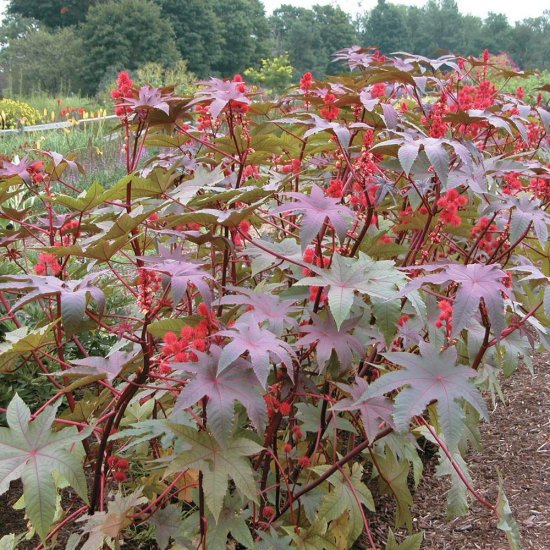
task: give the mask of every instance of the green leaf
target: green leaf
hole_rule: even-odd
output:
[[[396,527],[406,526],[412,532],[412,519],[410,510],[413,500],[408,486],[409,464],[407,460],[398,460],[389,447],[384,455],[376,455],[375,467],[379,474],[379,482],[383,491],[388,494],[393,494],[396,500],[397,506],[395,520]]]
[[[191,466],[201,470],[203,475],[203,487],[207,506],[217,522],[220,516],[227,489],[228,480],[232,479],[240,492],[251,500],[257,503],[257,491],[252,468],[249,461],[246,457],[260,452],[263,448],[252,440],[242,437],[235,437],[226,441],[224,445],[220,445],[213,436],[203,431],[197,431],[187,426],[171,424],[170,427],[174,434],[182,439],[190,448],[178,454],[169,467],[170,473]]]
[[[27,353],[35,351],[47,344],[54,343],[54,337],[52,331],[52,324],[34,330],[30,330],[25,326],[4,334],[4,341],[0,343],[0,372],[8,372],[12,370],[18,358]]]
[[[349,514],[349,520],[347,536],[349,548],[362,532],[364,526],[361,512],[358,501],[371,511],[375,512],[375,505],[371,492],[362,480],[363,470],[361,464],[355,463],[352,467],[351,473],[347,472],[345,476],[342,472],[336,472],[327,479],[332,489],[326,495],[318,511],[319,519],[328,522],[338,519],[344,514]],[[324,465],[313,468],[316,473],[323,474],[330,466]]]
[[[373,260],[360,251],[358,259],[350,258],[335,254],[330,269],[326,270],[311,265],[311,270],[317,273],[317,277],[305,277],[294,284],[298,286],[312,285],[323,287],[327,286],[329,305],[338,329],[349,316],[353,302],[355,290],[364,293],[374,298],[387,299],[394,298],[398,289],[406,282],[406,277],[396,269],[393,261],[384,260],[380,261]]]
[[[384,374],[369,386],[362,399],[380,396],[405,386],[395,399],[395,412],[394,417],[397,428],[402,431],[407,429],[412,418],[416,415],[422,414],[425,408],[433,401],[437,401],[437,412],[447,444],[453,450],[458,444],[463,427],[464,412],[459,400],[466,400],[486,419],[488,415],[486,405],[480,393],[469,380],[477,375],[476,371],[462,365],[456,365],[457,357],[457,350],[451,347],[440,353],[433,344],[422,341],[419,344],[420,354],[404,352],[391,352],[383,354],[386,359],[405,368]]]
[[[391,343],[395,336],[401,314],[401,305],[400,300],[384,300],[372,299],[373,305],[372,310],[376,320],[376,327],[381,331],[384,336],[385,340],[388,345]]]
[[[514,518],[507,498],[504,492],[503,481],[499,471],[499,491],[497,505],[497,512],[499,520],[497,527],[501,530],[505,532],[508,542],[510,550],[521,550],[521,542],[519,526]]]
[[[76,198],[65,195],[58,195],[51,198],[52,202],[63,205],[74,212],[85,212],[94,208],[109,198],[113,195],[113,191],[106,191],[98,182],[94,182],[82,193]]]
[[[43,540],[46,536],[55,517],[57,492],[53,477],[54,473],[60,474],[86,503],[87,493],[86,481],[80,460],[71,451],[76,443],[88,436],[88,431],[77,432],[73,427],[52,433],[51,428],[58,407],[48,407],[32,422],[30,410],[17,394],[10,403],[6,415],[8,428],[0,428],[0,495],[8,490],[11,481],[22,477],[26,512],[34,528]]]
[[[407,537],[402,543],[398,543],[395,538],[394,532],[390,528],[387,544],[385,550],[420,550],[423,539],[423,532],[416,533]]]

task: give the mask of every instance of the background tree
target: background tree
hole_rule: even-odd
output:
[[[39,23],[36,19],[24,17],[19,14],[7,14],[4,18],[0,27],[0,47],[4,48],[9,45],[9,43],[19,38],[29,35],[33,30],[37,30],[39,27]]]
[[[82,66],[79,61],[84,57],[83,42],[75,28],[68,27],[52,31],[33,29],[15,39],[10,41],[8,46],[0,53],[0,59],[4,73],[4,90],[6,94],[30,95],[37,92],[45,92],[55,95],[63,93],[78,93],[82,87]]]
[[[432,55],[439,50],[461,53],[464,43],[464,27],[462,17],[454,0],[429,0],[425,6],[424,11],[423,24],[428,40],[425,45],[426,49],[423,53],[426,55]]]
[[[315,23],[319,33],[323,50],[319,53],[322,57],[322,62],[326,62],[325,69],[325,74],[333,74],[341,72],[341,67],[332,62],[332,57],[335,52],[341,49],[355,44],[357,40],[357,33],[349,15],[339,8],[328,5],[315,5],[313,8]]]
[[[8,13],[19,14],[25,17],[38,19],[41,22],[50,27],[61,27],[73,25],[82,22],[85,18],[90,7],[100,3],[105,0],[41,0],[38,2],[35,0],[10,0],[8,7]]]
[[[216,15],[223,21],[221,36],[224,42],[223,54],[220,60],[213,64],[213,68],[223,76],[229,76],[242,71],[246,68],[260,63],[261,59],[269,56],[271,52],[270,43],[270,31],[263,4],[258,0],[232,0],[228,2],[224,0],[213,0],[213,4]]]
[[[525,69],[535,69],[550,68],[550,10],[546,10],[541,17],[526,19],[515,25],[510,43],[510,52],[515,62]]]
[[[282,92],[291,84],[294,72],[295,72],[289,60],[288,54],[284,54],[279,56],[261,60],[261,66],[257,69],[253,68],[249,68],[244,71],[246,77],[252,84],[257,84],[268,91],[278,93]]]
[[[84,45],[84,55],[81,62],[85,68],[84,87],[86,92],[95,93],[105,74],[109,71],[124,69],[134,70],[146,62],[155,61],[165,66],[171,65],[180,58],[174,39],[174,32],[170,23],[162,14],[159,6],[148,0],[118,0],[98,5],[91,8],[86,19],[81,28],[81,33]]]
[[[213,67],[222,60],[224,53],[223,21],[216,13],[213,0],[155,0],[161,7],[163,13],[170,21],[174,29],[176,44],[180,54],[187,62],[188,68],[200,77],[205,77],[212,73]]]
[[[309,70],[319,77],[339,70],[338,66],[331,63],[332,55],[339,49],[353,45],[356,41],[356,31],[349,15],[339,8],[317,5],[310,9],[300,8],[287,5],[283,5],[275,11],[270,19],[270,23],[275,42],[275,51],[279,54],[289,51],[290,61],[300,74]]]
[[[370,13],[367,18],[362,37],[362,41],[363,45],[375,46],[383,53],[389,53],[405,49],[407,45],[407,36],[408,34],[403,11],[398,7],[388,3],[384,0],[378,0],[378,4]]]

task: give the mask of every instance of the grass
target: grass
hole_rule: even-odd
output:
[[[16,134],[0,135],[0,154],[10,158],[17,157],[21,158],[27,156],[34,158],[36,150],[51,150],[66,156],[73,153],[76,161],[82,164],[85,170],[85,176],[78,176],[77,186],[85,188],[93,181],[98,181],[107,188],[124,175],[123,164],[120,157],[122,144],[120,136],[115,129],[117,121],[106,121],[104,122],[82,124],[71,128]]]
[[[69,107],[77,108],[82,108],[89,113],[95,113],[101,109],[111,107],[95,98],[81,97],[76,95],[72,95],[56,97],[44,94],[32,94],[34,95],[22,97],[16,96],[10,98],[23,101],[35,108],[42,113],[48,112],[46,123],[51,118],[49,113],[54,112],[58,117],[56,120],[60,118],[58,113],[63,109]]]

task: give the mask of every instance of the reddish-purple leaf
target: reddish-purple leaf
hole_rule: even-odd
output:
[[[348,320],[343,322],[339,331],[333,317],[329,315],[325,320],[314,313],[310,313],[314,324],[301,326],[300,331],[307,334],[295,343],[299,346],[308,346],[313,343],[316,343],[316,354],[319,373],[323,371],[334,349],[339,361],[342,373],[350,367],[354,353],[359,356],[364,352],[364,345],[355,337],[348,333],[357,324],[357,320]]]
[[[277,207],[270,212],[273,214],[277,214],[289,212],[302,212],[301,240],[302,251],[311,243],[322,228],[327,219],[331,222],[339,239],[342,242],[346,235],[353,214],[349,208],[339,203],[338,199],[325,196],[323,190],[316,185],[312,185],[310,196],[300,193],[290,192],[285,195],[295,198],[296,202],[291,202]]]
[[[283,364],[290,370],[292,366],[292,360],[294,353],[291,347],[268,330],[260,328],[256,323],[244,324],[239,322],[231,329],[218,332],[218,335],[232,338],[231,342],[225,345],[220,355],[219,360],[218,372],[222,372],[242,354],[248,351],[254,372],[261,385],[265,389],[270,369],[270,361],[274,360]]]
[[[392,418],[394,407],[390,399],[383,397],[374,397],[363,400],[362,397],[368,389],[369,385],[362,377],[355,377],[355,384],[350,385],[338,384],[338,387],[352,396],[341,400],[333,407],[333,410],[340,411],[352,411],[359,410],[365,432],[369,441],[373,441],[377,434],[386,427],[395,427]]]
[[[474,407],[482,417],[487,418],[487,408],[480,393],[469,379],[477,376],[477,372],[465,366],[456,365],[457,351],[452,347],[440,352],[430,343],[422,341],[419,345],[420,355],[404,352],[393,352],[382,354],[386,359],[405,368],[383,375],[368,387],[356,404],[360,405],[363,401],[384,395],[395,390],[407,386],[396,396],[394,418],[396,426],[399,430],[407,429],[410,421],[414,416],[422,414],[424,410],[431,402],[436,401],[439,418],[447,444],[452,447],[457,445],[463,426],[464,411],[458,401],[464,399]]]
[[[261,388],[254,373],[250,362],[242,358],[238,358],[223,370],[219,369],[221,350],[218,346],[213,345],[210,349],[210,353],[197,353],[199,361],[195,363],[173,363],[174,368],[191,374],[192,378],[183,389],[175,405],[175,411],[192,406],[204,397],[208,398],[207,408],[208,426],[213,432],[217,440],[222,443],[230,436],[234,419],[234,405],[235,401],[242,404],[246,409],[255,428],[260,432],[265,428],[267,414],[266,405],[261,392]]]
[[[503,280],[507,275],[498,265],[469,264],[465,265],[459,264],[447,264],[445,265],[436,265],[422,266],[422,269],[430,271],[441,269],[443,270],[437,273],[417,277],[404,288],[401,294],[404,296],[412,290],[417,289],[426,283],[443,284],[450,282],[458,283],[459,287],[454,300],[452,323],[452,337],[456,336],[467,326],[478,307],[482,298],[487,309],[492,328],[496,336],[499,337],[504,327],[504,295],[510,296],[513,292],[504,285]]]

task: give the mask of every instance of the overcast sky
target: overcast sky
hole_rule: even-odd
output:
[[[511,23],[528,17],[536,17],[542,14],[544,9],[550,9],[550,0],[526,0],[522,1],[514,0],[457,0],[458,6],[461,12],[484,17],[491,11],[498,13],[505,13]],[[268,15],[276,8],[282,4],[289,4],[302,7],[310,7],[316,4],[327,4],[338,5],[343,9],[353,14],[362,13],[372,8],[377,4],[377,0],[263,0]],[[421,6],[425,4],[427,0],[387,0],[392,3]],[[4,10],[9,0],[0,0],[0,11]],[[41,2],[37,0],[37,10]]]
[[[526,0],[522,1],[514,0],[457,0],[459,10],[464,13],[485,17],[489,12],[504,13],[511,22],[520,20],[529,17],[541,16],[544,9],[550,9],[550,0]],[[310,7],[316,4],[329,4],[336,5],[353,14],[362,13],[373,8],[377,4],[377,0],[286,0],[282,1],[276,0],[264,0],[265,10],[269,13],[282,4],[289,4],[302,7]],[[391,3],[420,6],[425,4],[427,0],[387,0]]]

